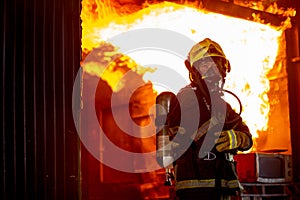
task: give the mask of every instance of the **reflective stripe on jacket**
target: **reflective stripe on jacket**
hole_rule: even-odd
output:
[[[214,179],[207,179],[205,180],[190,180],[176,181],[175,184],[175,190],[185,189],[190,188],[201,188],[199,187],[206,188],[213,188],[217,185],[215,185],[216,180]],[[242,187],[239,181],[237,180],[227,180],[221,179],[221,187],[224,188],[228,188],[232,189],[237,188],[241,188],[242,190]]]
[[[175,168],[175,189],[178,190],[192,188],[211,188],[220,189],[224,191],[239,191],[244,190],[238,179],[237,175],[234,161],[230,161],[223,157],[222,159],[218,154],[215,160],[195,159],[191,159],[190,157],[194,152],[190,148],[184,156],[180,158],[176,161]]]

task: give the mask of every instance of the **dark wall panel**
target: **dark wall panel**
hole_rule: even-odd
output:
[[[300,107],[299,103],[300,95],[300,48],[300,22],[299,17],[294,23],[292,28],[286,31],[287,39],[287,58],[288,68],[287,68],[289,84],[288,85],[289,89],[290,119],[291,132],[292,142],[293,166],[293,170],[294,178],[295,182],[300,183],[300,162],[299,158],[300,154],[300,148],[299,144],[300,138],[300,130],[299,126],[300,118]]]
[[[1,120],[2,124],[1,137],[1,199],[80,199],[80,193],[79,142],[72,115],[72,90],[75,77],[80,65],[80,38],[81,33],[80,24],[80,13],[81,7],[80,0],[5,0],[0,2],[0,56],[0,62],[2,66],[1,87],[2,96],[1,100],[2,114]]]

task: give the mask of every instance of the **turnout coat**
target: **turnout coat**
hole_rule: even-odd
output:
[[[167,117],[167,121],[172,137],[173,147],[173,152],[175,159],[174,165],[175,169],[175,186],[176,192],[187,190],[194,192],[210,191],[220,195],[234,195],[243,189],[238,179],[236,171],[236,164],[232,156],[242,149],[236,149],[229,152],[218,152],[215,147],[216,138],[214,134],[215,132],[235,130],[245,133],[251,138],[250,131],[240,116],[232,108],[232,107],[219,96],[211,96],[211,100],[206,98],[200,93],[198,88],[188,85],[179,91],[175,99],[171,100],[170,111]]]

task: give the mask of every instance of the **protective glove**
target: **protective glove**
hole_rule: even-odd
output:
[[[248,149],[250,148],[252,143],[252,139],[245,133],[239,131],[235,131],[232,129],[224,131],[216,133],[215,132],[215,136],[219,136],[219,138],[215,140],[216,146],[217,151],[222,152],[224,151],[237,150],[235,149],[243,151]]]

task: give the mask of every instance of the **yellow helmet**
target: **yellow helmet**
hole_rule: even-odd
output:
[[[224,72],[226,73],[230,71],[230,66],[229,62],[226,57],[220,45],[214,41],[208,38],[205,38],[205,39],[194,45],[189,52],[187,60],[190,62],[190,66],[193,67],[194,64],[199,61],[205,58],[212,57],[222,58],[225,62],[223,62],[222,66],[218,66],[221,73]]]

